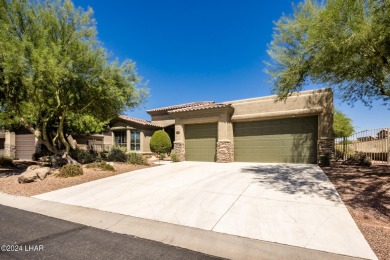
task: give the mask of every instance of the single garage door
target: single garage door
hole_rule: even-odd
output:
[[[317,145],[317,116],[306,117],[261,121],[244,122],[234,123],[233,129],[234,133],[234,160],[238,162],[267,162],[290,163],[316,163]]]
[[[35,139],[34,135],[30,134],[17,134],[16,136],[15,134],[16,148],[16,158],[22,160],[32,160],[32,156],[35,152]]]
[[[185,125],[185,143],[186,161],[207,161],[214,162],[216,155],[217,129],[217,125],[216,122],[211,124],[197,124]]]

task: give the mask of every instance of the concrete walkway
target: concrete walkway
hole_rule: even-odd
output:
[[[39,199],[79,206],[151,220],[226,234],[262,241],[266,241],[361,258],[377,259],[354,222],[333,186],[319,167],[311,165],[238,163],[223,164],[194,162],[183,162],[135,171],[36,196]]]

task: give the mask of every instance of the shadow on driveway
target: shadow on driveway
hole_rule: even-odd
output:
[[[262,184],[266,187],[291,195],[298,194],[313,195],[334,202],[341,202],[340,198],[336,190],[323,172],[317,166],[309,165],[301,165],[275,164],[273,165],[263,165],[246,167],[242,169],[242,172],[248,172],[256,174],[255,181]]]

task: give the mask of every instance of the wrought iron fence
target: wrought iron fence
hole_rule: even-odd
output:
[[[335,138],[335,155],[336,159],[341,159],[346,160],[351,156],[357,153],[362,153],[371,159],[374,164],[390,164],[390,128],[380,128],[376,129],[367,130],[355,133],[349,137],[343,138]]]

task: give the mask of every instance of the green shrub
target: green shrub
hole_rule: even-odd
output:
[[[128,158],[127,162],[132,164],[139,165],[145,165],[147,164],[147,160],[140,154],[136,153],[130,153],[126,156],[128,156]]]
[[[101,152],[100,155],[101,159],[106,160],[107,160],[108,156],[108,152]]]
[[[169,135],[163,130],[157,130],[152,136],[150,142],[150,147],[151,151],[160,155],[160,160],[163,153],[164,154],[170,152],[172,145]]]
[[[173,162],[179,162],[179,159],[176,153],[172,152],[170,155],[172,163]]]
[[[0,166],[3,167],[10,167],[14,166],[13,161],[13,159],[9,157],[5,156],[0,156]]]
[[[78,162],[82,164],[91,163],[97,161],[97,155],[94,151],[88,150],[84,150],[77,148],[75,149],[70,151],[69,155]]]
[[[319,161],[319,165],[322,166],[326,167],[330,166],[330,154],[328,153],[325,154],[320,156]]]
[[[107,157],[108,161],[119,162],[126,162],[127,160],[126,149],[125,147],[115,146],[114,146],[109,152]]]
[[[353,164],[361,166],[365,166],[369,167],[372,166],[372,159],[364,153],[362,152],[356,152],[356,153],[348,158],[344,163],[347,164]]]
[[[83,170],[81,166],[79,165],[72,164],[68,164],[64,166],[60,169],[60,170],[59,174],[56,176],[64,178],[70,177],[73,177],[83,175]]]
[[[86,165],[87,168],[95,168],[105,171],[115,171],[115,168],[111,165],[103,161],[99,162],[97,162],[91,163]]]

